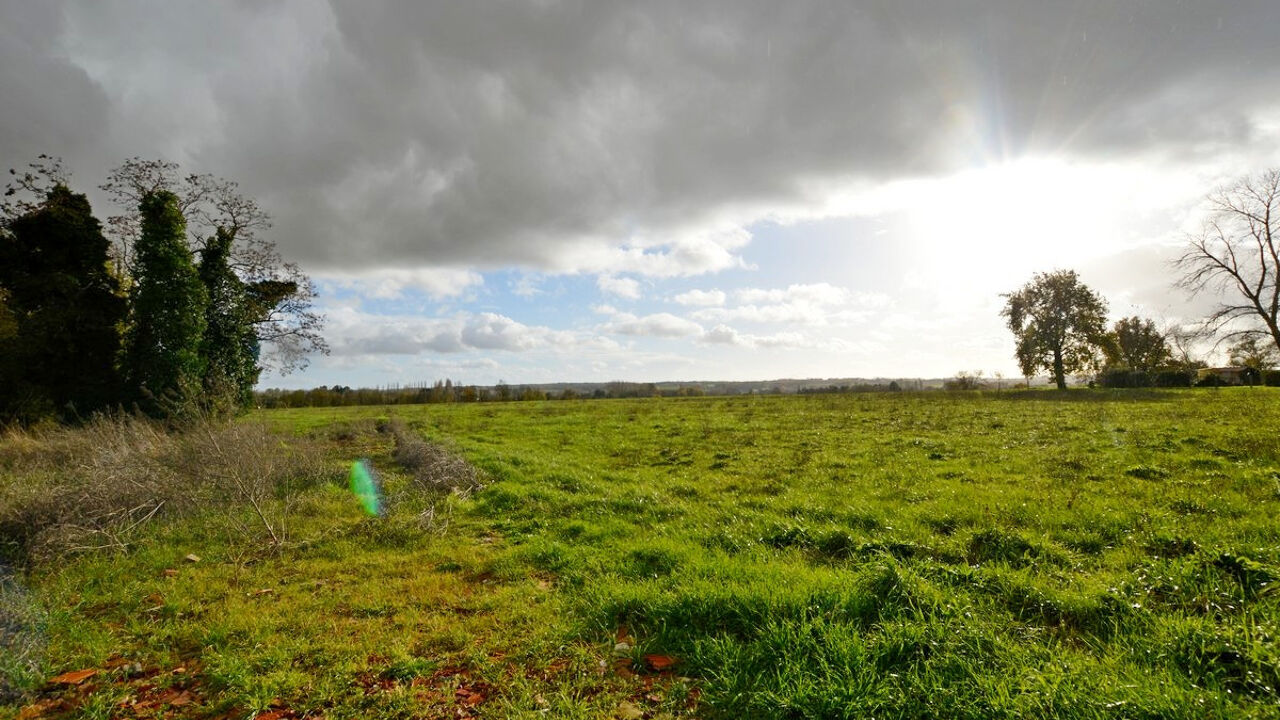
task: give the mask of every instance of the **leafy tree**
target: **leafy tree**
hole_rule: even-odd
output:
[[[1228,350],[1230,365],[1249,367],[1257,372],[1271,369],[1280,363],[1280,352],[1263,337],[1256,335],[1248,335],[1239,338]]]
[[[253,329],[257,300],[231,268],[229,261],[234,236],[231,230],[220,228],[201,250],[198,273],[208,297],[205,313],[205,328],[200,348],[200,355],[205,364],[203,379],[203,406],[217,413],[229,412],[249,405],[252,400],[252,391],[259,374],[257,365],[258,343]]]
[[[1096,367],[1099,347],[1104,338],[1107,307],[1105,300],[1081,282],[1075,272],[1070,270],[1036,274],[1032,280],[1016,292],[1002,295],[1007,301],[1002,313],[1016,339],[1016,357],[1023,373],[1029,377],[1041,370],[1049,371],[1059,389],[1066,389],[1065,375],[1087,372]]]
[[[259,234],[271,227],[270,218],[255,201],[242,195],[237,184],[208,174],[180,174],[177,163],[133,158],[116,168],[102,187],[126,212],[109,219],[120,265],[131,270],[137,259],[137,242],[142,228],[138,206],[144,196],[162,190],[174,193],[183,216],[189,221],[185,240],[193,254],[209,243],[221,228],[233,237],[228,264],[245,285],[250,298],[257,304],[252,316],[252,328],[263,351],[257,356],[256,364],[285,373],[306,367],[310,352],[328,353],[328,346],[321,334],[324,317],[314,311],[315,286],[296,264],[284,261],[273,243]]]
[[[1243,178],[1231,186],[1217,191],[1209,197],[1211,216],[1203,231],[1189,241],[1189,247],[1176,263],[1183,273],[1179,284],[1194,294],[1206,291],[1222,294],[1223,300],[1205,322],[1211,332],[1225,332],[1224,339],[1257,338],[1280,351],[1280,236],[1280,168],[1256,176]]]
[[[144,195],[140,203],[140,233],[135,247],[136,256],[133,268],[132,321],[126,341],[124,368],[135,399],[147,413],[159,416],[189,410],[202,385],[205,363],[200,351],[206,325],[207,292],[192,261],[185,239],[185,222],[176,196],[166,189]]]
[[[1133,316],[1116,321],[1103,346],[1108,365],[1114,368],[1126,368],[1145,373],[1152,373],[1169,362],[1172,356],[1166,337],[1153,320]]]
[[[74,419],[116,403],[120,387],[115,365],[120,346],[120,324],[125,314],[125,300],[119,295],[119,282],[108,267],[108,243],[85,195],[73,193],[64,183],[56,182],[39,201],[8,202],[0,240],[0,287],[4,288],[6,322],[14,332],[8,341],[0,340],[8,399],[0,413],[27,421],[51,411],[64,419]],[[11,184],[5,197],[13,198],[17,189]],[[38,192],[38,185],[28,182],[24,188]]]

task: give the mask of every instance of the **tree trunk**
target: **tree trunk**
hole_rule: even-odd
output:
[[[1061,349],[1055,349],[1053,360],[1053,373],[1058,390],[1066,390],[1067,386],[1065,380],[1065,376]]]

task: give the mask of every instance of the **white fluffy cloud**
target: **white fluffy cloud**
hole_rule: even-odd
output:
[[[587,334],[556,330],[547,327],[525,325],[503,315],[492,313],[460,313],[443,319],[408,315],[371,314],[352,308],[330,309],[327,334],[334,355],[343,356],[443,354],[479,351],[523,352],[536,349],[571,350],[596,343],[601,339]]]
[[[341,273],[323,273],[316,276],[318,282],[332,284],[339,287],[360,291],[365,296],[378,299],[392,299],[401,297],[406,290],[416,290],[438,299],[457,297],[469,290],[483,285],[484,281],[480,274],[472,270],[449,268],[377,268],[365,270]]]
[[[658,313],[642,316],[638,316],[628,313],[615,313],[609,322],[601,327],[602,331],[624,335],[660,337],[669,338],[700,336],[703,331],[702,326],[695,322],[667,313]]]
[[[674,302],[682,305],[700,307],[714,307],[724,305],[727,297],[725,292],[718,290],[708,290],[694,289],[677,295],[673,298]]]
[[[639,282],[633,278],[621,277],[609,275],[602,275],[597,278],[597,286],[602,292],[631,300],[639,299],[641,295]]]
[[[768,335],[743,334],[725,324],[720,324],[704,333],[700,339],[703,343],[735,346],[749,348],[797,348],[809,346],[814,346],[802,334],[794,332],[784,332]]]
[[[854,293],[847,289],[834,286],[829,283],[815,283],[811,284],[793,284],[783,289],[744,288],[735,291],[734,296],[740,303],[803,303],[824,306],[846,304],[854,298]]]

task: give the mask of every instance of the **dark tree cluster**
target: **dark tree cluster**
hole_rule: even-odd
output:
[[[115,359],[119,346],[119,328],[126,315],[126,302],[121,294],[119,280],[107,267],[108,244],[85,196],[71,192],[64,184],[56,184],[46,192],[44,202],[6,223],[0,235],[0,384],[0,413],[9,418],[30,419],[54,414],[69,415],[101,409],[117,399],[122,388]]]
[[[229,415],[247,406],[264,362],[261,351],[264,334],[270,342],[283,338],[280,366],[286,370],[305,364],[305,352],[327,349],[318,333],[320,317],[310,312],[311,284],[293,266],[281,262],[271,245],[253,235],[267,220],[256,205],[235,193],[233,184],[193,175],[183,183],[174,182],[175,165],[129,160],[103,188],[128,206],[128,212],[110,223],[116,242],[112,244],[84,194],[74,193],[58,160],[43,156],[25,172],[12,171],[0,216],[0,423],[30,423],[47,417],[72,422],[109,409],[138,409],[154,417],[174,418],[197,414]],[[208,233],[192,232],[191,217]]]

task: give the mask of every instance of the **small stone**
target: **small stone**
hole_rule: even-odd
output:
[[[201,561],[200,555],[192,554],[187,554],[184,559],[188,562],[193,563],[197,563]]]
[[[618,657],[624,657],[630,655],[632,647],[631,645],[625,642],[618,642],[614,647],[613,654]]]

